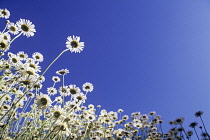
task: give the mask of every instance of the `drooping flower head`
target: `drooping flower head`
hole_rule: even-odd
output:
[[[22,31],[24,33],[22,34],[28,37],[33,36],[34,36],[34,32],[36,32],[35,25],[33,24],[32,23],[30,20],[23,19],[19,19],[21,20],[17,21],[17,23],[16,23],[19,29],[19,31]]]
[[[80,37],[76,36],[72,35],[74,36],[69,36],[67,39],[66,43],[66,47],[72,52],[79,53],[83,50],[84,46],[84,42],[78,42],[80,41]]]

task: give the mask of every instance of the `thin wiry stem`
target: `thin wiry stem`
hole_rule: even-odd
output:
[[[62,75],[62,91],[64,87],[64,75]],[[65,96],[63,94],[63,108],[64,106],[65,100]]]
[[[181,125],[183,124],[180,124],[182,128],[187,139],[189,140],[189,139],[188,135],[187,135],[185,130],[183,126]]]
[[[209,139],[210,139],[210,137],[205,127],[203,120],[201,116],[199,116],[200,118],[205,131]]]
[[[5,48],[0,54],[0,58],[2,56],[12,42],[16,39],[21,35],[22,35],[23,32],[22,32],[19,34],[10,41]]]
[[[195,127],[193,127],[195,132],[198,139],[199,140],[201,140],[199,138],[196,130]]]
[[[38,81],[47,71],[51,66],[53,64],[54,64],[55,61],[65,52],[69,50],[70,49],[66,49],[64,50],[53,60],[43,72],[31,86],[32,87],[28,88],[28,90],[26,90],[22,96],[11,106],[11,108],[4,114],[5,115],[1,117],[0,122],[11,110],[11,109],[17,105],[19,101],[21,101],[28,92],[29,91],[30,91],[30,90]]]

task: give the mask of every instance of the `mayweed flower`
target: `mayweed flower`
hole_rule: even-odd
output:
[[[80,41],[80,37],[76,36],[72,35],[74,36],[69,36],[67,39],[66,43],[66,47],[72,52],[79,53],[82,51],[84,47],[82,46],[84,46],[84,42],[78,42]]]
[[[49,96],[45,94],[41,93],[39,94],[41,95],[37,95],[35,102],[36,103],[38,108],[43,109],[45,109],[50,106],[52,102]]]
[[[189,127],[194,128],[195,128],[196,125],[197,127],[198,123],[197,122],[193,122],[191,123],[190,123]]]
[[[75,86],[77,85],[69,85],[69,91],[72,96],[75,96],[80,93],[80,88],[78,87]]]
[[[2,40],[6,43],[10,42],[11,38],[9,33],[0,33],[0,40]]]
[[[48,88],[47,87],[47,92],[49,95],[53,95],[57,94],[57,92],[56,88],[52,87]]]
[[[149,119],[149,117],[145,114],[144,114],[140,116],[140,120],[144,122],[148,121]]]
[[[0,17],[7,19],[9,18],[10,14],[10,13],[6,8],[4,9],[0,9]]]
[[[38,52],[35,52],[35,54],[34,52],[32,56],[35,61],[42,62],[43,60],[44,59],[42,54]]]
[[[28,57],[28,55],[22,51],[21,51],[17,53],[17,57],[18,56],[20,60],[26,60]]]
[[[11,22],[7,24],[7,29],[9,29],[9,33],[11,33],[11,34],[15,35],[19,33],[17,25],[14,23]]]
[[[195,114],[196,117],[200,117],[203,113],[203,111],[197,111]]]
[[[59,91],[60,95],[63,96],[68,96],[69,95],[69,91],[68,86],[61,86],[58,91]]]
[[[121,113],[124,111],[122,109],[117,109],[119,110],[116,112]]]
[[[156,114],[156,112],[154,111],[151,112],[147,115],[152,116]]]
[[[34,36],[34,32],[36,32],[35,25],[31,23],[33,22],[29,21],[31,20],[21,19],[16,23],[18,27],[18,30],[22,32],[23,34],[24,35],[28,37],[33,36]]]
[[[70,131],[68,127],[67,123],[62,123],[61,121],[57,121],[55,125],[52,127],[54,127],[53,130],[55,132],[60,132],[56,134],[58,134],[62,136],[67,135],[65,136],[69,136],[70,135]]]
[[[187,131],[187,136],[192,136],[193,135],[193,131]]]
[[[60,78],[57,76],[53,76],[52,79],[55,83],[60,82]]]
[[[85,103],[85,101],[87,98],[83,93],[79,93],[75,95],[75,100],[79,102],[81,101],[81,102]]]
[[[64,112],[63,108],[60,107],[62,106],[55,105],[51,112],[54,119],[58,119],[58,118],[62,117],[63,112]]]
[[[63,103],[61,102],[63,101],[61,96],[59,96],[55,98],[55,101],[59,103]]]
[[[93,84],[92,84],[88,82],[84,83],[82,87],[83,91],[88,92],[92,92],[93,90]]]
[[[184,120],[184,118],[182,117],[178,118],[174,121],[178,124],[182,124]]]
[[[9,46],[7,46],[7,43],[5,41],[1,40],[0,41],[0,50],[5,50],[5,51],[9,50]]]
[[[60,69],[62,70],[57,71],[56,74],[61,75],[67,75],[65,74],[69,73],[69,70],[65,69]]]

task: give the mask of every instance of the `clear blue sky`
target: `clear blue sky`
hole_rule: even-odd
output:
[[[79,54],[67,52],[51,67],[50,71],[46,75],[46,81],[43,90],[52,85],[51,77],[54,76],[56,71],[66,67],[71,73],[66,76],[66,84],[75,84],[81,87],[84,82],[92,82],[94,85],[94,91],[88,95],[87,104],[101,105],[104,109],[116,111],[119,108],[124,109],[126,114],[139,111],[143,114],[153,111],[162,116],[165,122],[164,125],[168,126],[167,122],[182,116],[186,119],[184,123],[187,127],[193,121],[200,121],[193,116],[196,111],[200,110],[204,111],[204,119],[210,131],[210,118],[210,105],[209,101],[210,97],[210,0],[107,0],[24,0],[0,0],[0,8],[6,8],[11,12],[10,21],[15,22],[21,18],[31,20],[35,25],[37,31],[34,37],[27,38],[22,36],[12,44],[10,51],[13,52],[24,51],[30,55],[34,52],[41,52],[44,56],[44,61],[41,65],[43,70],[62,50],[66,48],[65,44],[67,36],[76,35],[81,37],[81,41],[85,42],[85,50]],[[2,18],[0,24],[1,30],[3,29],[4,21]]]

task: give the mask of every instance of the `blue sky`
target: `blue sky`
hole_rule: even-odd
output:
[[[10,20],[15,22],[21,18],[28,19],[34,23],[37,31],[34,37],[27,38],[22,36],[12,44],[10,51],[13,52],[24,51],[30,55],[34,52],[41,52],[44,56],[44,61],[41,65],[43,70],[62,50],[66,48],[65,44],[67,36],[74,35],[81,37],[81,41],[85,42],[85,50],[79,54],[67,52],[52,66],[46,76],[45,86],[43,90],[52,85],[51,77],[54,76],[56,71],[65,68],[69,69],[70,73],[66,77],[66,84],[75,84],[81,87],[84,82],[92,82],[94,85],[94,91],[88,95],[87,104],[101,105],[105,109],[115,111],[120,108],[124,109],[126,114],[138,111],[144,114],[155,111],[162,116],[165,121],[164,125],[168,126],[167,122],[182,116],[187,120],[183,123],[187,126],[194,121],[200,121],[193,116],[196,111],[200,110],[204,111],[204,119],[209,126],[210,122],[209,102],[210,94],[210,2],[207,0],[198,1],[198,0],[146,0],[108,0],[104,1],[92,0],[82,0],[78,1],[68,0],[62,0],[58,1],[54,0],[47,1],[39,0],[34,1],[30,0],[0,0],[0,8],[7,8],[11,13]],[[4,20],[0,19],[0,26],[2,30],[4,26]]]

